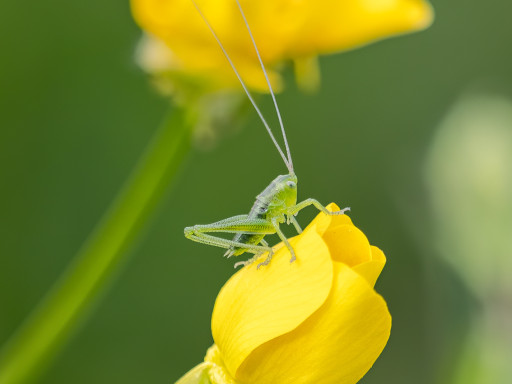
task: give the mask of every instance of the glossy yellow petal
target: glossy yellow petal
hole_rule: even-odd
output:
[[[373,287],[375,284],[381,272],[384,267],[386,262],[386,258],[383,252],[378,248],[374,246],[371,246],[371,260],[361,264],[354,266],[352,269],[357,273],[366,279],[369,284]]]
[[[334,277],[332,291],[324,305],[293,331],[271,340],[258,348],[245,360],[236,373],[236,382],[255,384],[282,383],[307,384],[354,384],[368,371],[382,351],[389,337],[391,325],[391,318],[385,302],[368,284],[366,280],[342,263],[334,263]]]
[[[333,266],[327,246],[315,230],[310,230],[291,240],[298,259],[294,263],[290,263],[290,255],[288,249],[284,247],[277,251],[270,265],[257,269],[258,261],[240,270],[224,285],[217,298],[212,317],[212,331],[213,337],[222,354],[224,362],[229,372],[234,373],[249,354],[260,345],[294,329],[307,318],[324,303],[330,291],[333,277]]]

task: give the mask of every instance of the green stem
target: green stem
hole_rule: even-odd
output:
[[[101,294],[112,279],[124,260],[137,235],[146,223],[189,150],[189,146],[192,121],[183,109],[175,108],[170,118],[166,120],[149,145],[134,171],[119,195],[68,268],[25,322],[2,349],[0,355],[0,384],[20,384],[33,380],[61,349],[94,304],[98,302]]]

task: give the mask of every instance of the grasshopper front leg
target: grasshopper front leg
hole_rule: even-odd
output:
[[[314,199],[310,198],[309,198],[297,204],[289,209],[289,214],[293,215],[297,213],[308,206],[313,205],[319,210],[329,215],[340,215],[345,214],[345,212],[350,210],[349,206],[339,211],[333,212],[328,211],[321,203]]]

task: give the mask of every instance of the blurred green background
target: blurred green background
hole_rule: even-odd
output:
[[[458,263],[471,263],[471,257],[454,260],[438,245],[465,243],[464,235],[440,239],[439,224],[453,219],[438,216],[451,206],[449,199],[442,211],[436,210],[437,176],[444,161],[428,166],[440,127],[448,114],[468,94],[498,95],[505,105],[512,96],[512,2],[462,0],[447,2],[435,1],[436,21],[428,31],[380,42],[362,49],[321,58],[323,84],[317,95],[300,94],[288,72],[286,90],[278,97],[300,181],[299,198],[312,197],[352,208],[351,218],[389,258],[377,286],[393,314],[393,330],[388,346],[362,383],[456,383],[479,357],[468,356],[466,345],[475,340],[474,323],[496,298],[503,330],[498,336],[512,339],[511,292],[506,288],[476,291]],[[156,93],[134,61],[134,50],[140,34],[125,1],[53,2],[0,2],[0,343],[4,343],[65,268],[112,201],[168,109],[168,102]],[[104,299],[39,383],[170,383],[200,361],[211,342],[210,317],[217,292],[233,271],[233,262],[222,259],[223,250],[191,243],[183,237],[183,227],[248,212],[255,197],[276,175],[286,171],[254,113],[243,129],[226,135],[212,151],[193,150],[152,221]],[[271,101],[267,96],[260,101],[265,115],[273,115]],[[477,195],[474,208],[475,219],[481,219],[479,208],[485,196]],[[299,222],[305,224],[317,213],[312,209],[301,214]],[[498,356],[512,362],[511,347],[505,345]],[[455,201],[469,189],[454,190],[446,195]],[[510,195],[505,194],[504,213],[511,213]],[[480,252],[491,265],[496,252]],[[504,118],[504,132],[510,132],[512,121]],[[511,164],[500,178],[512,176]],[[506,243],[507,233],[493,241]],[[461,170],[468,163],[458,160]],[[499,269],[506,272],[510,262]]]

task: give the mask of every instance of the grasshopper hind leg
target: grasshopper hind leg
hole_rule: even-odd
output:
[[[258,269],[263,265],[268,265],[270,262],[272,258],[273,254],[273,248],[269,246],[269,245],[266,241],[262,239],[260,242],[264,247],[270,248],[269,252],[268,250],[268,255],[264,261],[258,264],[257,269]],[[261,253],[256,254],[248,260],[235,263],[234,268],[236,268],[241,265],[241,266],[245,266],[249,265],[253,263],[261,257],[264,253],[265,252],[261,252]]]
[[[254,256],[247,260],[238,262],[234,264],[234,268],[236,269],[237,267],[242,266],[243,267],[251,264],[259,258],[262,254],[261,253],[259,254],[255,254]]]
[[[230,248],[225,252],[223,256],[229,258],[233,256],[236,251],[236,249],[232,247]]]

